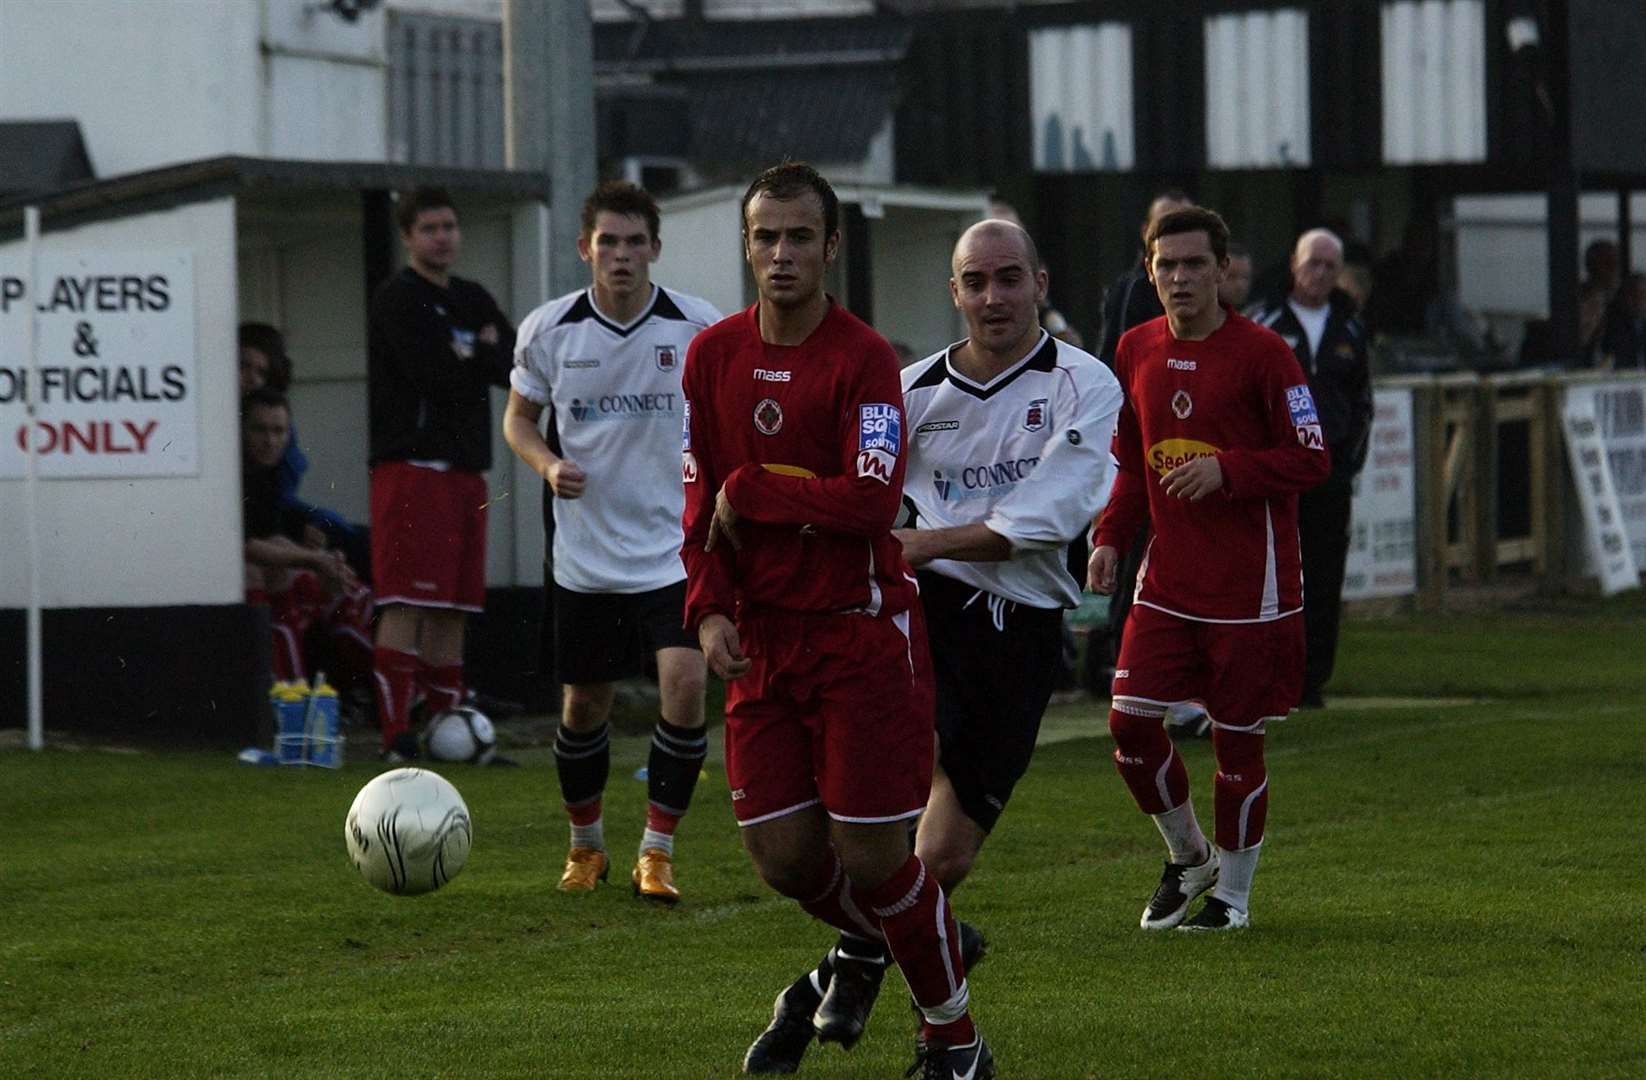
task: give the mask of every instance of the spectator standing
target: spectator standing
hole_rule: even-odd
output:
[[[410,729],[412,702],[421,695],[437,710],[457,706],[466,694],[463,667],[466,615],[484,609],[487,487],[483,473],[490,468],[492,431],[490,386],[507,386],[514,348],[515,330],[483,286],[451,273],[462,243],[457,214],[450,196],[440,188],[420,188],[399,199],[395,214],[408,264],[379,288],[368,312],[372,559],[379,608],[374,665],[384,760],[398,763],[417,755]]]
[[[1242,244],[1232,241],[1228,245],[1229,259],[1228,268],[1219,287],[1219,302],[1239,312],[1244,310],[1251,295],[1253,279],[1253,263],[1249,250]]]
[[[1290,346],[1306,375],[1332,462],[1331,474],[1320,484],[1299,495],[1298,517],[1305,599],[1306,661],[1300,704],[1306,708],[1323,708],[1323,688],[1333,670],[1339,630],[1354,481],[1367,458],[1373,409],[1367,338],[1351,297],[1336,286],[1344,264],[1343,242],[1327,229],[1312,229],[1299,236],[1291,261],[1292,284],[1288,295],[1264,306],[1254,320],[1274,331]]]
[[[555,677],[562,685],[562,716],[555,743],[556,769],[573,836],[559,888],[569,892],[590,892],[609,872],[601,808],[610,765],[608,725],[617,680],[642,672],[647,657],[655,658],[662,698],[648,762],[648,818],[631,878],[636,895],[672,904],[680,897],[674,881],[674,833],[690,802],[706,752],[704,725],[705,666],[697,641],[684,628],[685,585],[677,532],[684,501],[678,454],[684,414],[681,380],[688,345],[697,332],[721,318],[708,302],[651,283],[650,268],[661,252],[659,209],[651,195],[636,185],[615,180],[598,186],[583,202],[578,252],[591,269],[591,285],[537,307],[521,324],[503,430],[510,447],[550,485],[554,518],[551,580]],[[556,428],[553,448],[538,428],[546,407]]]
[[[1610,360],[1610,366],[1619,369],[1646,369],[1646,274],[1632,273],[1625,278],[1604,333],[1601,352]]]

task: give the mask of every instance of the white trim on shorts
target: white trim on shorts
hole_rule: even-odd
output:
[[[374,607],[380,608],[390,605],[397,604],[432,609],[455,610],[471,613],[481,613],[484,609],[484,605],[469,605],[450,602],[434,601],[413,597],[389,596],[374,599]]]
[[[922,806],[917,809],[889,816],[859,817],[842,815],[829,811],[828,815],[831,819],[845,823],[858,824],[871,824],[888,823],[907,820],[916,817],[925,812],[926,807]]]
[[[739,819],[737,823],[740,828],[746,827],[762,823],[792,814],[821,802],[821,798],[813,798],[801,803],[746,820]]]

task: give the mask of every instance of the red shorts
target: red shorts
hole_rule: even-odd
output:
[[[1261,730],[1262,720],[1285,717],[1301,695],[1304,660],[1304,620],[1300,613],[1265,622],[1219,623],[1191,620],[1142,604],[1134,604],[1125,624],[1112,692],[1117,707],[1126,701],[1150,713],[1168,704],[1193,699],[1202,699],[1215,723],[1225,728]]]
[[[371,469],[370,502],[373,583],[378,605],[404,604],[478,612],[484,608],[488,486],[480,473],[463,470],[442,470],[396,461],[380,462]]]
[[[888,618],[863,615],[805,615],[784,613],[744,617],[738,626],[741,643],[752,664],[750,672],[728,684],[725,739],[727,772],[736,818],[745,827],[819,804],[836,820],[866,824],[902,820],[921,814],[929,797],[934,755],[933,698],[924,635],[911,635],[911,612]]]

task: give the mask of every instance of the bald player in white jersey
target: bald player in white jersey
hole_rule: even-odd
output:
[[[563,802],[571,822],[571,843],[559,889],[572,893],[592,891],[609,873],[601,803],[610,765],[607,725],[617,680],[640,673],[648,654],[655,657],[662,699],[648,764],[649,809],[632,880],[635,895],[670,904],[680,897],[674,881],[674,832],[690,801],[706,750],[703,699],[707,669],[695,635],[684,630],[685,573],[679,555],[683,490],[678,453],[685,416],[681,382],[688,344],[698,331],[722,318],[708,302],[652,284],[649,268],[661,252],[658,208],[650,195],[637,185],[616,181],[601,184],[583,203],[578,252],[592,270],[592,285],[535,309],[520,326],[503,433],[512,449],[546,480],[554,498],[553,580],[554,666],[564,692],[555,752]],[[558,450],[552,449],[538,426],[544,409],[549,408]]]
[[[916,853],[949,895],[961,884],[1030,761],[1041,720],[1058,675],[1063,609],[1077,605],[1082,590],[1067,568],[1067,549],[1105,504],[1114,473],[1109,448],[1124,395],[1113,373],[1095,357],[1046,333],[1037,319],[1049,283],[1032,239],[1019,225],[998,219],[976,223],[961,236],[952,256],[951,298],[967,325],[969,337],[902,370],[908,456],[903,496],[914,527],[896,530],[908,563],[917,570],[935,677],[938,763],[916,840]],[[779,995],[772,1024],[750,1049],[744,1068],[751,1073],[793,1072],[813,1035],[850,1046],[861,1035],[888,959],[881,943],[844,934],[822,963]],[[960,923],[961,953],[968,968],[983,954],[981,934]]]

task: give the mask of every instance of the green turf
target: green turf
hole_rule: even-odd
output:
[[[1633,599],[1539,611],[1350,624],[1329,711],[1301,715],[1270,733],[1272,812],[1249,933],[1217,938],[1140,933],[1135,919],[1159,872],[1160,843],[1113,773],[1106,737],[1044,745],[956,908],[990,934],[991,954],[974,979],[975,1010],[1006,1077],[1645,1075],[1646,874],[1638,850],[1646,788],[1646,716],[1639,702],[1646,647],[1646,603]],[[704,782],[681,836],[683,905],[674,911],[642,906],[618,882],[640,826],[645,786],[628,778],[644,753],[641,740],[624,741],[614,768],[606,829],[620,858],[612,886],[578,899],[553,891],[566,834],[547,751],[526,750],[521,770],[450,770],[477,823],[472,862],[445,891],[419,898],[388,898],[362,884],[342,854],[342,815],[371,766],[330,773],[241,768],[226,754],[0,753],[0,1077],[731,1077],[776,988],[815,959],[829,935],[758,884],[738,847],[720,777]],[[813,1051],[802,1075],[896,1077],[909,1059],[910,1017],[899,993],[888,993],[865,1040],[851,1053]],[[1203,817],[1209,817],[1209,751],[1202,742],[1186,750]],[[1473,704],[1400,706],[1367,698],[1418,696],[1482,699]],[[1075,705],[1056,718],[1068,730],[1084,712],[1100,732],[1097,710]]]

